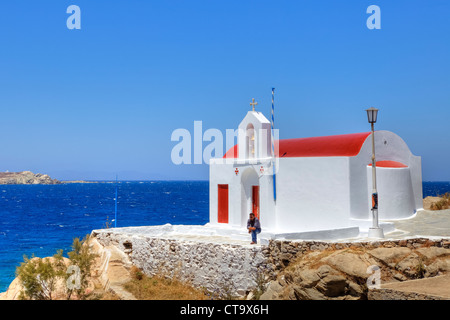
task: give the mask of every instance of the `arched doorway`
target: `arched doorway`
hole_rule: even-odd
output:
[[[246,226],[249,215],[252,211],[259,219],[260,213],[260,202],[259,181],[259,177],[254,168],[250,167],[250,168],[245,169],[241,177],[241,226]]]

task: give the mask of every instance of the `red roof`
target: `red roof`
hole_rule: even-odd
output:
[[[355,156],[359,153],[364,142],[371,133],[372,132],[363,132],[365,133],[360,133],[339,135],[307,138],[285,139],[275,141],[276,147],[279,143],[279,157],[314,157],[347,156]],[[238,146],[234,145],[224,156],[224,158],[231,158],[234,152],[234,158],[238,158]]]
[[[238,145],[237,143],[234,147],[230,148],[227,152],[223,157],[224,158],[237,158],[238,156]]]
[[[376,167],[393,168],[404,168],[408,167],[408,166],[402,163],[394,161],[377,161],[376,163]],[[370,166],[372,166],[371,162],[369,165]]]

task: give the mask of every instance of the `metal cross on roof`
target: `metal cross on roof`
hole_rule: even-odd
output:
[[[252,97],[252,102],[250,104],[252,107],[252,111],[255,111],[255,105],[259,104],[256,102],[255,101],[254,97],[253,99]]]

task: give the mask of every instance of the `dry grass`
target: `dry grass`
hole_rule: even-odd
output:
[[[103,292],[101,295],[100,293],[99,300],[120,300],[120,297],[119,297],[113,293],[109,292]]]
[[[173,279],[169,279],[158,275],[151,277],[149,277],[144,274],[137,268],[133,267],[131,271],[132,276],[132,280],[125,284],[123,287],[135,296],[138,300],[205,300],[209,297],[201,290],[193,288],[190,284],[181,281],[175,278]]]
[[[449,209],[450,207],[450,193],[448,192],[441,196],[440,195],[441,199],[440,200],[436,202],[431,204],[430,209],[431,210],[442,210]]]
[[[108,290],[104,290],[103,286],[97,278],[91,280],[93,280],[93,290],[92,295],[91,295],[89,300],[120,300],[120,297]]]

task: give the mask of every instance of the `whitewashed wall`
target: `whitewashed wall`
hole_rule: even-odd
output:
[[[398,219],[407,218],[414,214],[415,208],[414,194],[412,188],[412,182],[409,168],[387,168],[379,167],[376,168],[377,180],[378,202],[379,203],[378,210],[379,219]],[[372,178],[372,167],[367,165],[367,178],[368,184],[367,188],[368,200],[369,205],[366,211],[370,212],[371,208]]]
[[[348,157],[309,157],[307,158],[281,158],[279,162],[279,169],[277,177],[277,232],[297,232],[343,228],[349,226],[350,212],[349,163]]]
[[[253,126],[255,134],[255,158],[265,158],[271,155],[271,126],[269,121],[265,118],[263,114],[259,112],[249,111],[246,116],[239,125],[238,148],[239,149],[238,154],[240,159],[245,159],[246,152],[246,131],[249,124]]]
[[[259,161],[253,164],[235,162],[234,164],[223,164],[222,158],[210,161],[210,224],[217,224],[218,206],[218,184],[228,184],[229,200],[229,225],[233,227],[246,229],[246,224],[248,216],[251,211],[251,185],[259,185],[260,191],[260,215],[262,227],[265,231],[275,231],[276,218],[274,203],[273,200],[272,175],[263,174],[259,171],[262,165],[267,171],[270,166],[268,161]],[[238,168],[239,172],[236,176],[235,169]],[[243,184],[247,181],[247,185]]]
[[[380,219],[392,219],[403,218],[411,216],[418,210],[423,208],[422,191],[422,181],[421,158],[412,154],[405,142],[397,135],[389,131],[375,131],[375,143],[376,161],[380,161],[387,160],[400,162],[408,166],[409,170],[399,172],[397,168],[383,168],[377,168],[377,187],[379,195],[380,210],[379,211]],[[372,150],[372,137],[370,134],[362,146],[360,153],[356,156],[350,158],[351,217],[355,219],[370,219],[372,180],[371,174],[368,176],[368,166],[371,162]],[[394,207],[387,209],[385,205],[388,203],[395,205]],[[413,198],[413,207],[409,206]],[[408,195],[406,190],[410,190]]]
[[[212,160],[210,167],[210,223],[217,224],[217,184],[229,184],[229,224],[234,227],[244,228],[250,209],[249,189],[245,190],[242,179],[247,169],[257,172],[260,189],[260,211],[263,230],[270,232],[282,233],[345,228],[351,225],[351,219],[371,219],[370,211],[371,177],[367,164],[371,163],[372,142],[370,134],[356,157],[323,157],[279,158],[277,181],[277,197],[276,206],[273,200],[273,182],[271,174],[260,175],[258,171],[261,165],[267,168],[269,161],[265,160],[252,164],[235,161],[229,164],[215,164],[223,159]],[[376,161],[388,160],[400,162],[408,166],[405,170],[385,168],[377,168],[380,219],[395,219],[409,217],[422,207],[422,187],[421,158],[412,154],[404,141],[397,135],[388,131],[376,131],[375,135]],[[240,169],[238,176],[233,172],[236,168]]]

